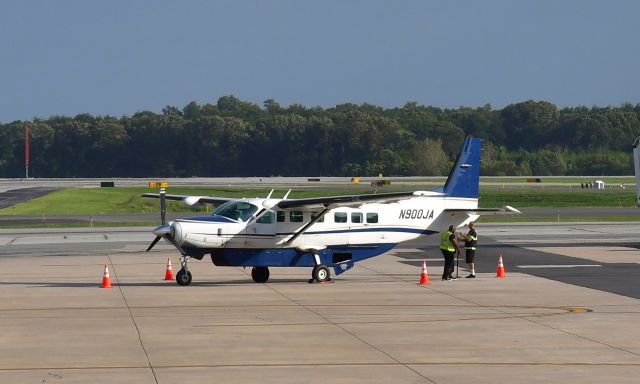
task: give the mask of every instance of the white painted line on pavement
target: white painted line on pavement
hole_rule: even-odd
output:
[[[563,245],[570,244],[597,243],[604,243],[606,244],[616,242],[636,242],[637,238],[628,237],[630,238],[615,238],[613,241],[611,238],[605,239],[587,238],[565,239],[528,239],[508,240],[504,240],[497,238],[496,239],[499,243],[510,244],[514,245],[523,244],[553,244],[562,243]]]
[[[602,267],[602,265],[592,264],[590,265],[587,264],[583,265],[519,265],[516,267],[521,268],[567,268],[586,267]]]

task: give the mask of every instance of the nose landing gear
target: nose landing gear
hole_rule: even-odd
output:
[[[188,262],[190,257],[185,255],[180,257],[181,268],[176,275],[176,281],[179,285],[184,286],[189,285],[192,281],[192,275],[188,268]]]

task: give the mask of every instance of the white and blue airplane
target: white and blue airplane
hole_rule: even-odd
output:
[[[252,267],[252,277],[255,282],[264,283],[269,279],[269,267],[311,267],[313,281],[322,282],[330,279],[330,267],[338,275],[354,266],[355,262],[383,254],[402,242],[447,230],[449,226],[461,227],[485,214],[501,214],[520,213],[515,209],[507,206],[501,209],[478,209],[478,200],[481,140],[476,138],[466,138],[444,187],[434,191],[399,192],[296,199],[287,199],[289,192],[281,199],[271,198],[272,192],[265,198],[235,198],[171,195],[162,190],[158,194],[144,193],[143,197],[160,198],[162,225],[152,230],[156,237],[147,250],[148,251],[163,237],[180,252],[181,270],[175,275],[178,285],[190,285],[193,276],[187,267],[190,258],[202,259],[209,253],[214,265]],[[166,223],[166,199],[179,200],[188,205],[207,203],[219,206],[210,215],[185,218]]]

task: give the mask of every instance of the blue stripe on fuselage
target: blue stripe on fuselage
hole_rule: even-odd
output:
[[[376,227],[374,228],[356,228],[335,230],[317,231],[308,231],[304,234],[330,234],[339,233],[362,232],[398,232],[413,233],[431,235],[438,232],[433,230],[415,228],[403,227]],[[278,233],[278,235],[289,234],[294,234],[292,233]]]
[[[420,234],[429,235],[434,234],[439,232],[433,230],[407,227],[374,227],[372,228],[350,228],[330,230],[314,231],[307,231],[303,234],[308,235],[334,234],[345,233],[381,232],[399,232]],[[203,222],[236,223],[236,222],[221,216],[216,215],[214,216],[201,216],[182,219],[178,219],[177,221],[184,220],[188,220],[194,222]],[[285,235],[292,235],[296,233],[295,231],[291,232],[280,232],[273,234],[265,234],[259,236],[272,236],[276,235],[280,236]],[[220,235],[229,235],[224,233],[223,233]],[[241,235],[236,233],[232,235]]]
[[[279,267],[311,267],[315,266],[315,262],[313,254],[309,252],[301,252],[293,248],[257,249],[233,249],[225,248],[215,250],[216,256],[211,256],[219,261],[218,265],[233,266],[256,266]],[[394,248],[398,244],[392,243],[387,244],[372,244],[332,246],[319,252],[321,263],[329,267],[333,266],[333,255],[336,253],[344,253],[351,254],[351,261],[356,262],[369,258],[380,255]]]

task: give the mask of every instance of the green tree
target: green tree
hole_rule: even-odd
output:
[[[423,176],[440,176],[445,174],[450,166],[451,162],[443,149],[442,140],[424,139],[425,140],[418,141],[413,148],[410,169],[411,174]]]

